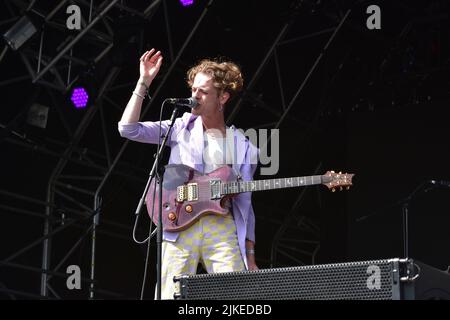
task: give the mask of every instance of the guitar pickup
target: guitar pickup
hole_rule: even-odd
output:
[[[197,201],[198,199],[198,184],[196,183],[189,183],[187,186],[187,200],[190,201]]]
[[[210,182],[210,192],[211,192],[210,196],[211,200],[220,199],[221,197],[221,180],[219,179],[212,179],[208,182]]]
[[[177,187],[177,196],[176,201],[179,202],[184,202],[188,197],[188,189],[186,185],[182,185]]]

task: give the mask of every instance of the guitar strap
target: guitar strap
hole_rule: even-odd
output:
[[[190,169],[189,171],[189,175],[188,180],[186,183],[187,183],[193,179],[194,175],[194,170]]]

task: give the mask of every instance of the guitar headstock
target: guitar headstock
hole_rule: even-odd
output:
[[[336,173],[333,171],[327,171],[322,177],[323,184],[329,188],[332,192],[335,192],[338,187],[340,191],[344,189],[343,188],[349,189],[352,184],[352,179],[354,175],[355,174],[350,174],[339,172],[340,173]]]

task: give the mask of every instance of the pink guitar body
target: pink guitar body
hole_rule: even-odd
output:
[[[205,175],[185,165],[168,165],[165,170],[163,182],[162,199],[163,208],[162,217],[163,229],[166,231],[180,231],[186,229],[194,223],[201,217],[208,214],[226,215],[230,210],[224,207],[225,202],[231,195],[222,196],[220,192],[220,187],[222,182],[238,181],[233,171],[229,166],[224,166],[210,173]],[[159,208],[159,184],[157,184],[157,190],[153,198],[153,193],[155,182],[153,181],[150,186],[146,198],[146,204],[148,213],[155,224],[157,225]],[[154,213],[152,218],[152,208],[154,204]]]

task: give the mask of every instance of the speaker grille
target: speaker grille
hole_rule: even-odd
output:
[[[181,294],[180,298],[193,300],[198,299],[267,299],[280,300],[284,299],[315,300],[332,300],[336,299],[355,300],[382,300],[399,299],[398,286],[398,259],[379,260],[322,265],[269,269],[250,271],[182,276],[180,280]],[[373,276],[377,277],[377,282],[372,282]],[[377,275],[373,275],[374,269]]]

